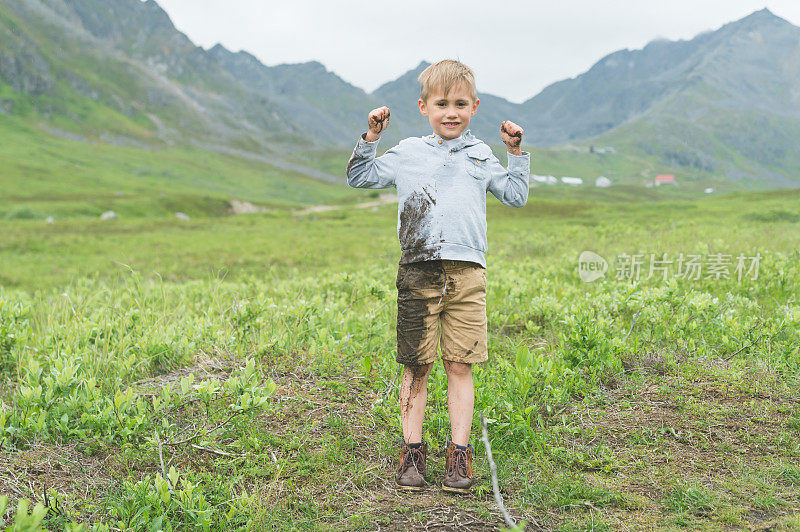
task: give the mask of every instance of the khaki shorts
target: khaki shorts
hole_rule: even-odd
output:
[[[421,365],[433,362],[437,359],[437,347],[441,339],[441,351],[443,360],[473,364],[488,360],[486,303],[486,278],[484,268],[475,262],[451,260],[434,260],[399,265],[396,283],[398,292],[397,333],[397,362],[404,365]]]

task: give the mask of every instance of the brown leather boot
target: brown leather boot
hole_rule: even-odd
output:
[[[474,455],[474,449],[472,445],[468,445],[466,450],[459,449],[452,441],[448,440],[446,452],[445,478],[442,485],[442,489],[447,492],[464,493],[470,493],[473,482],[473,474],[472,463]]]
[[[403,443],[400,454],[400,465],[396,474],[396,484],[401,489],[411,491],[422,491],[426,484],[425,479],[426,469],[427,443],[423,442],[419,448],[411,448],[407,444]]]

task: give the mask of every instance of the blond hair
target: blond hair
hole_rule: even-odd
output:
[[[477,100],[477,93],[474,74],[471,68],[459,61],[450,59],[444,59],[429,66],[417,77],[420,84],[420,99],[426,101],[434,89],[441,89],[446,96],[454,86],[459,83],[465,83],[468,87],[473,103]]]

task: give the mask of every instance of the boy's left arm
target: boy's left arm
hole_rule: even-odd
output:
[[[508,169],[504,168],[496,157],[491,156],[490,173],[490,180],[488,186],[489,191],[503,204],[514,207],[521,207],[526,204],[529,190],[530,153],[521,151],[522,128],[510,121],[505,121],[501,126],[501,137],[508,149]]]

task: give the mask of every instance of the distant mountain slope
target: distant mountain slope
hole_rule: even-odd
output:
[[[424,62],[369,94],[339,78],[318,62],[268,67],[246,52],[234,53],[219,45],[207,50],[196,46],[172,24],[167,14],[152,0],[0,0],[0,113],[21,117],[52,135],[145,147],[170,145],[199,147],[229,154],[254,155],[277,161],[287,152],[321,148],[348,149],[365,127],[368,110],[386,104],[393,110],[391,126],[380,146],[385,149],[405,136],[429,134],[429,126],[418,110],[418,75],[428,64]],[[685,168],[688,173],[753,181],[763,186],[799,186],[800,152],[797,148],[800,121],[800,29],[764,9],[686,42],[654,41],[641,50],[624,50],[608,55],[582,75],[555,83],[520,105],[480,91],[481,105],[470,126],[474,134],[492,144],[499,144],[498,124],[508,118],[525,127],[527,144],[542,145],[609,143],[665,167]]]
[[[709,106],[730,112],[755,111],[800,116],[798,85],[800,73],[800,29],[764,9],[712,32],[702,34],[689,41],[653,41],[642,50],[614,52],[597,62],[589,71],[577,77],[550,85],[539,94],[523,103],[524,111],[536,130],[539,142],[549,143],[591,138],[649,112],[661,110],[664,103],[673,102],[669,110],[695,119],[701,114],[707,114]],[[692,106],[681,105],[683,99]]]
[[[313,62],[266,67],[253,56],[245,52],[232,53],[219,44],[209,50],[209,55],[234,78],[281,109],[286,119],[285,128],[300,137],[308,136],[320,143],[334,145],[353,135],[365,122],[371,98],[364,91],[353,86],[327,70],[320,62]],[[335,105],[331,100],[331,94],[335,97]]]
[[[637,51],[618,51],[604,58],[583,75],[551,85],[522,105],[533,139],[543,144],[587,140],[602,135],[597,141],[621,144],[658,157],[665,164],[688,167],[737,179],[759,178],[774,186],[800,186],[800,68],[800,29],[764,9],[710,33],[702,34],[690,41],[656,41]]]
[[[0,86],[6,83],[15,94],[0,92],[5,112],[21,112],[28,107],[48,119],[56,117],[59,125],[82,135],[138,141],[196,145],[208,148],[222,146],[258,152],[299,141],[324,146],[340,143],[343,133],[355,127],[355,117],[365,116],[370,108],[370,98],[362,91],[345,82],[318,63],[265,67],[247,53],[232,54],[219,45],[208,52],[198,47],[174,27],[166,13],[152,0],[0,0]],[[324,100],[329,95],[336,105]]]

